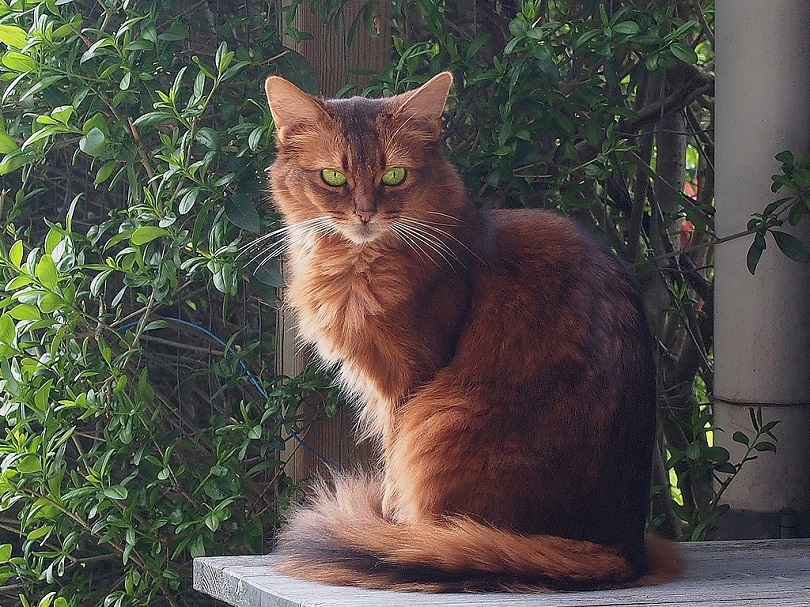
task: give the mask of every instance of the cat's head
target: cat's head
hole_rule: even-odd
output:
[[[336,234],[357,245],[388,239],[420,245],[419,225],[446,224],[463,193],[459,178],[443,157],[440,147],[441,118],[452,81],[452,75],[446,72],[436,76],[418,89],[389,98],[377,99],[354,98],[343,100],[325,100],[309,95],[281,77],[272,76],[266,80],[266,92],[275,123],[278,154],[271,171],[273,198],[288,224],[311,225],[321,233]]]

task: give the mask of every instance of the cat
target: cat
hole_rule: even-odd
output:
[[[453,77],[446,71],[412,91],[384,99],[324,100],[307,94],[279,76],[268,77],[265,88],[275,126],[278,155],[269,170],[272,199],[282,217],[289,279],[286,300],[297,316],[300,333],[326,363],[338,365],[341,383],[359,404],[359,429],[380,448],[380,469],[371,473],[348,473],[320,482],[309,503],[293,513],[279,538],[277,570],[292,576],[337,585],[437,592],[499,590],[530,592],[627,586],[667,579],[676,573],[678,557],[670,542],[645,537],[656,421],[655,372],[651,340],[637,287],[618,261],[565,217],[537,209],[481,211],[471,200],[441,148],[441,120]]]

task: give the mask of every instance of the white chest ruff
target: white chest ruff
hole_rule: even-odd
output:
[[[297,312],[299,333],[305,341],[314,345],[318,356],[329,365],[339,364],[339,385],[357,407],[359,414],[359,426],[364,437],[383,437],[389,433],[394,402],[385,395],[385,390],[352,360],[352,352],[363,336],[364,326],[370,317],[380,313],[383,307],[362,278],[347,276],[335,277],[333,281],[325,281],[312,269],[306,251],[292,256],[292,273],[288,294],[288,301]]]

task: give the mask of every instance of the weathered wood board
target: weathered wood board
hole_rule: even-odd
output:
[[[674,607],[810,607],[810,539],[690,543],[684,545],[688,565],[683,578],[660,586],[619,590],[531,595],[509,594],[446,594],[404,593],[329,586],[301,581],[277,574],[271,568],[273,556],[206,557],[194,560],[194,588],[235,607],[577,607],[659,606]]]

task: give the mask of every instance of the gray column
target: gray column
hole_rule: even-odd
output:
[[[769,236],[768,247],[753,277],[746,269],[746,253],[751,237],[717,246],[715,282],[715,422],[726,432],[717,434],[717,441],[732,452],[732,462],[741,457],[744,448],[731,440],[735,430],[752,433],[748,407],[762,406],[764,420],[782,420],[776,429],[778,453],[765,453],[748,464],[723,496],[732,509],[720,520],[722,537],[779,537],[799,534],[807,537],[810,517],[810,264],[795,263],[783,256]],[[780,170],[774,155],[788,148],[799,158],[810,151],[810,1],[798,0],[717,0],[716,125],[716,230],[720,237],[744,230],[751,215],[785,193],[772,194],[770,176]],[[784,229],[810,243],[810,219],[805,218],[796,231],[788,226]]]

